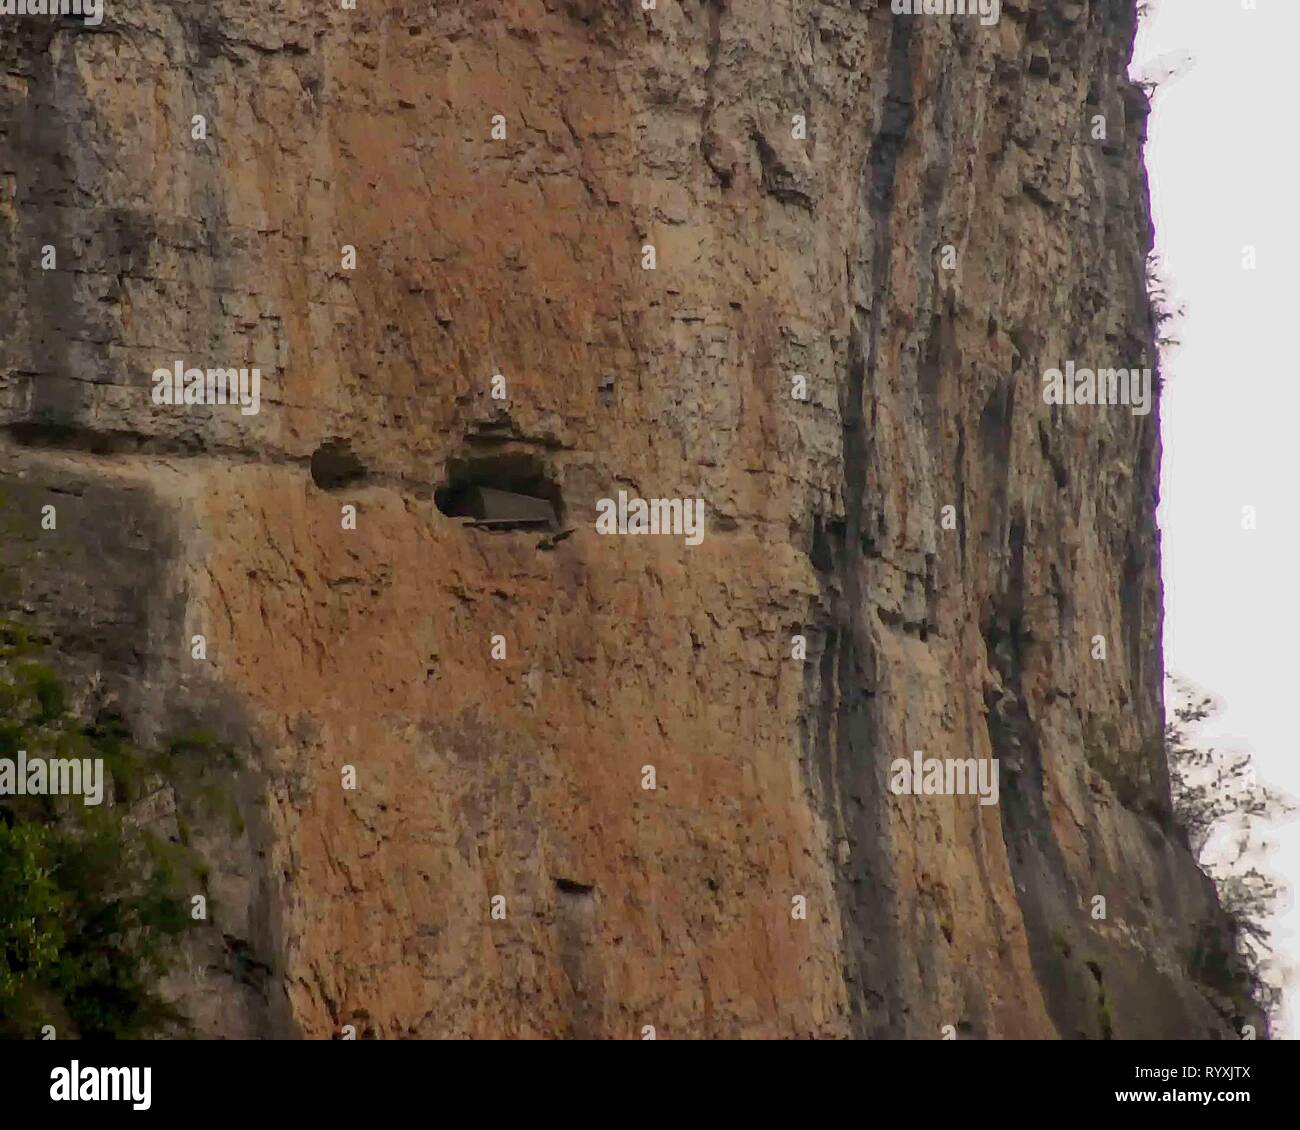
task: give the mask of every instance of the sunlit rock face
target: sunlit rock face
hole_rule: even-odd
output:
[[[1129,0],[1001,5],[998,19],[897,14],[863,0],[512,0],[494,3],[109,4],[100,28],[28,16],[6,25],[0,44],[0,457],[8,515],[31,533],[30,551],[7,548],[19,614],[45,626],[87,709],[120,709],[144,737],[201,724],[234,744],[246,764],[235,784],[241,818],[195,830],[210,863],[213,910],[172,990],[201,1033],[227,1036],[526,1037],[908,1037],[1234,1037],[1225,920],[1171,825],[1161,732],[1158,410],[1044,401],[1046,369],[1156,367],[1143,267],[1152,239],[1141,153],[1147,103],[1123,79],[1135,22]],[[703,538],[598,532],[598,504],[620,497],[701,501]],[[917,752],[939,762],[996,759],[997,798],[893,787],[892,764]],[[455,491],[502,491],[537,522],[482,523]]]

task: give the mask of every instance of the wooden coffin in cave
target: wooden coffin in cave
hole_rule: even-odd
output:
[[[497,524],[551,526],[555,524],[556,516],[552,503],[544,499],[476,485],[468,488],[464,496],[463,513],[471,519],[471,524],[493,525]]]

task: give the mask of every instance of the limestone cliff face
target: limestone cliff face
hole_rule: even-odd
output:
[[[216,729],[245,755],[242,830],[204,829],[216,913],[174,990],[206,1034],[329,1037],[347,1023],[372,1036],[743,1036],[992,1037],[1231,1037],[1235,1020],[1219,968],[1228,939],[1212,890],[1170,828],[1161,732],[1158,411],[1044,404],[1041,373],[1054,365],[1155,366],[1143,264],[1152,239],[1141,153],[1146,102],[1123,78],[1135,21],[1132,0],[1004,0],[1000,20],[897,16],[873,0],[566,0],[130,3],[107,1],[104,25],[14,17],[0,29],[0,393],[5,499],[36,539],[15,606],[46,628],[89,709],[118,708],[145,737],[184,722]],[[572,536],[473,529],[439,511],[437,491],[459,478],[547,494]],[[929,757],[999,759],[1000,801],[892,794],[888,766],[916,749]],[[618,493],[706,501],[705,539],[598,536],[595,504]],[[261,368],[261,407],[154,405],[152,372],[178,363]]]

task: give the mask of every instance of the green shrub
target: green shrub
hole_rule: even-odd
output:
[[[132,802],[164,784],[177,750],[207,752],[212,746],[206,737],[175,740],[164,754],[151,754],[135,746],[119,719],[86,725],[69,714],[64,686],[54,673],[33,659],[37,647],[20,625],[0,622],[0,757],[64,757],[103,758],[105,773],[104,804],[87,806],[80,797],[0,796],[0,1038],[35,1038],[46,1023],[54,1026],[60,1038],[136,1038],[157,1034],[184,1022],[156,988],[178,957],[181,937],[191,924],[188,897],[205,886],[206,870],[188,846],[157,837],[132,817]]]

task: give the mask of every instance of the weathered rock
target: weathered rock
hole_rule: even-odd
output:
[[[1156,366],[1143,269],[1151,237],[1141,151],[1146,103],[1123,79],[1135,20],[1130,0],[1067,4],[1060,16],[1008,0],[994,28],[966,18],[893,17],[887,3],[640,0],[268,5],[109,4],[101,30],[31,18],[6,27],[0,50],[0,391],[5,493],[42,553],[21,567],[21,608],[52,630],[64,665],[151,736],[183,717],[215,728],[248,755],[242,834],[207,830],[219,918],[177,991],[204,1033],[236,1035],[504,1036],[827,1036],[1116,1037],[1233,1036],[1232,984],[1210,972],[1229,941],[1211,888],[1171,829],[1161,733],[1157,412],[1045,405],[1039,378],[1052,365]],[[542,484],[573,534],[539,553],[538,534],[468,530],[434,504],[451,468],[487,454]],[[932,757],[1000,759],[1001,801],[891,795],[888,763],[919,748]],[[707,538],[597,537],[594,506],[619,491],[707,501]],[[182,366],[260,369],[261,408],[153,404],[153,371]],[[39,531],[40,506],[53,502],[58,532]]]

